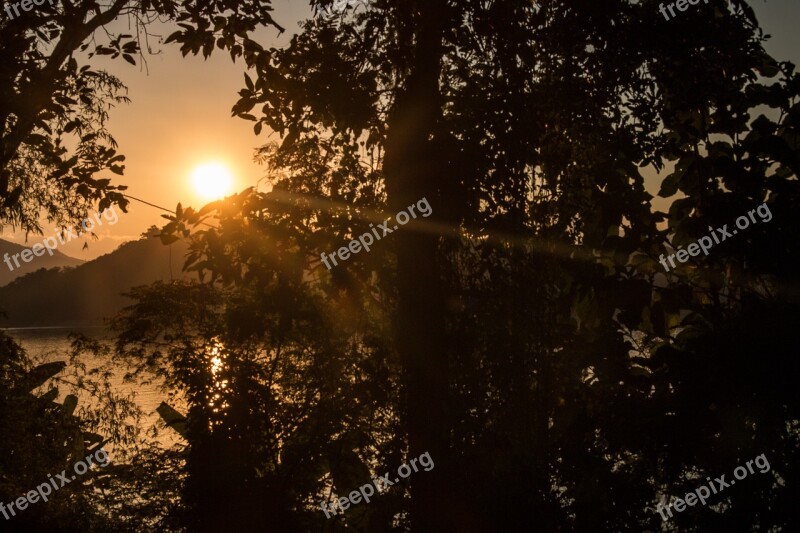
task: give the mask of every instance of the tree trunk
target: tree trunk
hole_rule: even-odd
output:
[[[447,403],[448,389],[448,370],[445,334],[446,293],[437,259],[441,236],[429,231],[420,231],[413,222],[393,234],[397,258],[398,307],[396,325],[397,346],[405,371],[405,425],[409,442],[409,459],[429,452],[436,466],[429,472],[418,472],[411,477],[411,520],[413,531],[432,531],[451,530],[458,513],[453,510],[453,487],[448,485],[449,460]],[[407,6],[419,14],[420,22],[416,27],[416,51],[405,89],[398,95],[389,119],[384,168],[389,206],[395,214],[426,197],[434,213],[426,221],[438,220],[437,211],[445,212],[438,182],[446,168],[446,157],[436,150],[432,141],[442,113],[439,85],[442,51],[442,28],[444,4],[441,0],[427,0]]]

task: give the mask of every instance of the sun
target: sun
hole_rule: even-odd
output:
[[[196,167],[192,173],[191,177],[195,192],[202,198],[206,200],[217,200],[231,193],[233,181],[232,175],[226,166],[218,163],[206,163]]]

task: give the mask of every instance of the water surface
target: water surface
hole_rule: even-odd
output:
[[[45,362],[63,361],[68,362],[71,349],[69,336],[71,332],[81,333],[87,336],[103,340],[112,338],[111,333],[104,327],[67,328],[63,327],[36,327],[34,328],[12,328],[4,329],[5,333],[15,339],[27,352],[33,359]],[[109,379],[116,393],[134,393],[136,402],[144,411],[148,415],[152,414],[157,406],[165,399],[166,394],[159,391],[156,385],[140,385],[123,382],[125,368],[121,368]],[[111,362],[101,357],[97,357],[97,365]],[[62,399],[64,395],[63,391],[59,394]]]

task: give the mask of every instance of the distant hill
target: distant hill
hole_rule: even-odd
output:
[[[0,289],[0,308],[9,318],[0,317],[0,327],[34,327],[53,326],[78,327],[102,325],[104,318],[112,316],[132,301],[120,295],[135,286],[149,284],[158,280],[177,279],[183,277],[181,272],[187,245],[180,241],[165,247],[158,238],[149,237],[121,245],[116,251],[73,268],[41,269],[17,279]]]
[[[11,264],[15,267],[11,271],[8,266],[2,261],[6,253],[11,257],[15,254],[19,254],[28,247],[0,239],[0,287],[6,285],[15,279],[29,273],[34,272],[42,268],[49,269],[59,267],[72,267],[84,264],[83,260],[73,258],[55,250],[51,257],[48,252],[41,256],[35,258],[30,263],[26,263],[18,258],[20,266],[16,266],[11,258]]]

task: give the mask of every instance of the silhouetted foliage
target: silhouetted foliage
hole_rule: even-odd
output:
[[[260,151],[274,173],[272,193],[247,192],[204,209],[219,219],[221,231],[198,227],[201,216],[188,209],[164,229],[169,235],[194,230],[187,265],[243,295],[266,289],[291,296],[260,303],[278,314],[277,323],[294,324],[303,293],[344,304],[357,317],[375,300],[386,306],[386,349],[398,355],[407,403],[400,403],[401,438],[410,436],[411,454],[436,449],[437,477],[412,479],[412,524],[422,531],[441,526],[463,530],[642,530],[662,527],[654,508],[659,498],[683,494],[707,476],[720,475],[762,452],[772,459],[772,472],[729,490],[720,504],[677,515],[665,528],[742,529],[797,526],[795,485],[798,449],[797,404],[789,380],[798,366],[788,354],[797,305],[793,282],[797,222],[790,209],[797,193],[796,105],[799,85],[792,64],[777,64],[764,52],[756,20],[747,4],[714,2],[683,15],[680,30],[664,24],[651,4],[497,2],[377,2],[345,19],[337,32],[324,20],[309,22],[286,50],[265,49],[245,39],[244,58],[257,76],[248,78],[233,113],[279,132],[284,140]],[[327,273],[315,258],[367,230],[375,209],[394,212],[425,195],[439,236],[409,227]],[[683,246],[766,201],[776,219],[666,275],[655,262],[667,242]],[[664,172],[662,195],[682,194],[667,214],[654,212],[639,169],[649,165]],[[761,104],[775,109],[767,116],[753,116]],[[368,458],[370,448],[354,445],[352,450]]]
[[[113,445],[112,460],[106,467],[93,466],[84,474],[61,486],[49,494],[47,502],[40,499],[24,510],[3,508],[3,531],[137,531],[158,530],[153,526],[169,504],[169,478],[146,469],[152,464],[153,449],[143,443],[139,430],[139,411],[128,397],[113,391],[103,368],[87,367],[76,354],[68,362],[60,361],[35,365],[17,343],[0,331],[0,427],[3,437],[0,447],[0,502],[8,505],[66,470],[68,478],[75,463],[100,447],[107,450]],[[172,454],[155,452],[162,465]],[[127,458],[133,465],[122,465]],[[83,400],[88,402],[86,406],[78,407]],[[147,490],[157,484],[157,491]],[[60,391],[68,391],[59,399]],[[139,496],[148,504],[142,505]]]
[[[255,23],[273,20],[250,1],[229,12],[215,1],[207,11],[187,9],[172,37],[186,54],[224,50],[250,67],[233,114],[280,133],[281,143],[262,146],[257,155],[270,168],[270,192],[249,189],[198,210],[180,206],[163,229],[162,241],[188,240],[185,268],[200,279],[136,288],[133,303],[116,320],[116,354],[139,377],[159,376],[176,399],[162,413],[185,438],[185,485],[170,521],[191,531],[383,531],[412,529],[418,531],[791,531],[798,528],[798,413],[792,328],[800,316],[796,283],[799,226],[792,207],[798,199],[800,80],[790,63],[777,63],[766,54],[755,16],[745,2],[713,0],[682,14],[680,26],[665,24],[652,2],[380,0],[363,9],[347,9],[336,27],[329,18],[309,20],[286,49],[264,48],[254,38]],[[318,505],[423,452],[430,452],[437,468],[415,474],[372,502],[327,520]],[[663,523],[655,504],[685,493],[763,453],[772,468]],[[328,271],[317,259],[424,196],[434,211]],[[773,216],[666,274],[657,260],[764,203]],[[662,197],[674,199],[667,214],[655,210],[644,183],[658,170]]]

